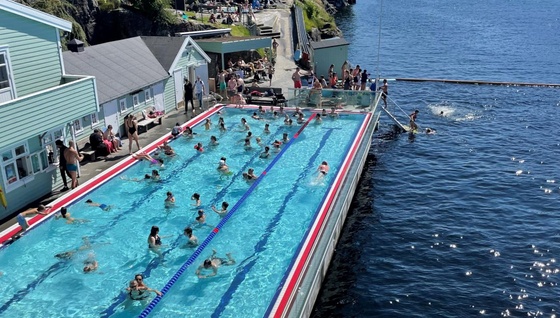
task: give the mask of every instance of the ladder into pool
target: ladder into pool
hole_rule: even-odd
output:
[[[411,129],[410,128],[409,126],[401,123],[397,118],[389,109],[390,106],[394,106],[392,107],[394,111],[399,110],[403,113],[406,118],[408,118],[408,116],[406,112],[393,100],[389,97],[388,96],[386,97],[388,104],[387,102],[387,107],[383,107],[383,105],[381,108],[393,121],[398,128],[403,132],[407,132]],[[381,99],[381,94],[379,94],[379,98]]]

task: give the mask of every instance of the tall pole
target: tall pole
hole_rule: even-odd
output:
[[[376,86],[376,88],[378,84],[380,79],[380,71],[379,67],[380,63],[380,55],[381,35],[381,30],[382,16],[383,0],[381,0],[379,16],[379,22],[378,39],[377,66]]]

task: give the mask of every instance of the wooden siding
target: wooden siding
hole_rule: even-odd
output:
[[[0,11],[0,45],[8,45],[10,52],[10,58],[12,66],[12,71],[18,96],[20,97],[59,85],[62,74],[62,69],[60,63],[57,39],[57,29],[53,27],[4,11]]]
[[[175,92],[174,81],[172,77],[170,77],[164,81],[164,96],[165,112],[167,113],[176,109],[177,105],[175,101]]]
[[[0,117],[0,125],[4,133],[0,134],[0,148],[37,136],[38,134],[71,122],[75,119],[94,113],[97,109],[95,98],[94,85],[93,78],[89,77],[76,81],[39,93],[26,97],[17,99],[6,103],[0,104],[0,112],[3,114]]]

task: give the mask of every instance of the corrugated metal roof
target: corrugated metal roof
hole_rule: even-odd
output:
[[[98,95],[100,104],[107,102],[156,83],[170,77],[166,71],[140,37],[125,39],[88,47],[82,52],[76,53],[68,51],[63,53],[63,57],[66,73],[72,75],[90,75],[96,77]]]

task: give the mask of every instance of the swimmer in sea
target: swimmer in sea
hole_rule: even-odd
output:
[[[192,204],[192,205],[197,207],[201,205],[200,193],[199,195],[199,193],[195,193],[191,196],[191,200],[193,200],[196,202]]]
[[[266,146],[265,146],[264,150],[259,156],[259,157],[264,159],[269,158],[270,154],[270,147]]]
[[[166,195],[166,199],[164,201],[165,208],[170,208],[175,206],[175,199],[171,191],[168,191]]]
[[[254,169],[249,167],[248,172],[245,173],[244,171],[243,175],[243,179],[248,182],[252,182],[259,178],[254,173]]]
[[[195,247],[199,245],[198,239],[193,233],[193,232],[192,228],[188,227],[187,226],[184,230],[184,235],[188,238],[188,242],[185,245],[185,247]]]
[[[205,278],[212,277],[217,275],[218,268],[223,265],[226,266],[234,265],[237,262],[232,258],[231,253],[227,253],[226,256],[228,258],[219,258],[215,256],[217,253],[214,249],[212,255],[201,264],[196,270],[195,275],[199,278]],[[212,272],[206,276],[201,273],[206,270],[211,270]]]
[[[71,224],[84,223],[90,222],[90,220],[84,219],[76,219],[72,217],[71,216],[70,212],[69,214],[66,207],[62,207],[60,211],[60,215],[56,215],[55,218],[56,219],[62,218],[65,219],[67,224]]]
[[[428,134],[436,134],[436,131],[435,130],[430,128],[426,128],[425,133]]]
[[[221,207],[221,208],[219,211],[213,204],[212,206],[212,210],[216,213],[221,217],[223,218],[228,212],[229,203],[228,203],[225,201],[223,201]]]
[[[112,207],[112,205],[101,204],[96,202],[94,202],[90,199],[88,199],[84,202],[90,206],[97,207],[98,207],[104,211],[110,211]]]
[[[161,159],[155,159],[148,154],[144,152],[140,152],[142,153],[139,153],[132,155],[132,157],[138,160],[145,160],[149,162],[151,166],[152,165],[157,165],[161,167],[164,167],[164,161]]]
[[[90,253],[84,262],[83,272],[86,273],[90,273],[97,270],[98,268],[98,263],[95,258],[95,255],[92,253]]]
[[[195,219],[199,226],[200,225],[205,225],[206,223],[206,216],[204,210],[201,209],[197,211],[198,215]]]

